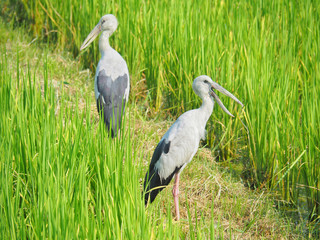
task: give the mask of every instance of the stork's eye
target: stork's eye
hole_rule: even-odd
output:
[[[205,81],[203,82],[207,84],[209,82],[207,80],[203,80]]]
[[[101,25],[105,23],[103,22],[107,21],[103,19],[101,22]]]

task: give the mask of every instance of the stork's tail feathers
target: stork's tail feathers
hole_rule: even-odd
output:
[[[145,177],[144,188],[145,196],[144,194],[145,204],[146,206],[150,200],[151,204],[152,203],[158,194],[158,193],[162,191],[162,189],[166,186],[162,186],[160,177],[157,172],[152,169],[152,171],[148,172],[147,173]]]
[[[121,128],[122,116],[124,113],[125,105],[125,101],[123,102],[123,106],[119,105],[113,106],[110,104],[105,104],[102,98],[101,94],[97,100],[97,106],[98,112],[101,118],[104,119],[104,122],[106,126],[107,130],[109,130],[112,138],[114,138],[117,134],[119,129]]]
[[[181,167],[180,167],[175,169],[175,170],[169,177],[165,179],[161,179],[159,175],[157,170],[153,168],[146,173],[144,184],[144,195],[145,205],[146,205],[153,202],[158,194],[169,184],[175,174],[179,171]]]

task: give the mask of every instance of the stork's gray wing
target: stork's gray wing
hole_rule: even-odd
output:
[[[163,154],[168,154],[170,150],[170,146],[171,142],[166,139],[162,139],[157,146],[153,154],[149,169],[145,176],[144,187],[145,194],[144,196],[145,200],[145,204],[147,204],[150,197],[150,203],[152,203],[158,194],[160,192],[168,185],[175,174],[179,171],[182,166],[176,168],[166,179],[162,179],[159,174],[158,169],[155,168],[155,164],[160,158]]]
[[[166,133],[156,148],[151,161],[150,166],[145,178],[144,188],[146,193],[145,196],[146,205],[150,198],[151,203],[157,195],[165,186],[169,184],[174,175],[180,171],[192,159],[198,148],[200,138],[198,129],[193,126],[195,125],[192,120],[193,116],[196,112],[188,111],[179,117]],[[152,190],[153,188],[157,189]]]
[[[124,112],[126,101],[125,96],[125,92],[128,87],[128,75],[126,74],[119,76],[115,79],[113,79],[109,76],[106,75],[105,70],[101,70],[97,77],[97,89],[99,93],[99,97],[97,99],[97,106],[99,114],[101,115],[103,114],[104,121],[107,127],[111,132],[112,137],[114,137],[118,131],[121,125],[122,116]]]

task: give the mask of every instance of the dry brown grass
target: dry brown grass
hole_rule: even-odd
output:
[[[209,148],[201,148],[192,161],[183,171],[180,178],[180,212],[181,220],[177,222],[186,236],[190,239],[189,232],[190,226],[194,226],[198,225],[203,234],[195,237],[202,238],[208,238],[210,224],[213,222],[217,236],[230,239],[292,239],[296,238],[296,234],[289,230],[290,225],[286,219],[282,217],[275,209],[273,205],[272,196],[268,193],[264,191],[255,192],[245,187],[241,182],[240,177],[236,178],[224,167],[215,161],[216,158]],[[152,154],[158,142],[173,122],[163,121],[152,122],[154,121],[142,122],[136,121],[136,134],[140,136],[149,136],[145,141],[143,147],[144,155],[143,164],[146,170],[150,162]],[[154,203],[147,208],[150,219],[158,219],[161,213],[167,215],[169,205],[171,217],[175,216],[172,193],[173,182],[171,182],[168,187],[161,192]],[[141,185],[144,181],[141,177]]]

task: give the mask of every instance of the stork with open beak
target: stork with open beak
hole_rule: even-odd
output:
[[[192,159],[198,150],[200,139],[205,139],[205,130],[206,124],[213,111],[214,103],[215,101],[228,115],[233,116],[222,103],[215,91],[216,90],[233,99],[242,106],[244,105],[232,94],[218,84],[212,81],[210,77],[203,75],[195,79],[192,86],[194,91],[202,100],[202,104],[200,108],[191,110],[186,112],[179,117],[169,129],[162,138],[154,151],[150,165],[145,177],[144,186],[144,196],[145,204],[152,203],[155,199],[159,192],[163,190],[175,175],[175,181],[172,193],[173,193],[177,221],[180,218],[178,198],[179,192],[179,177],[181,172]]]

